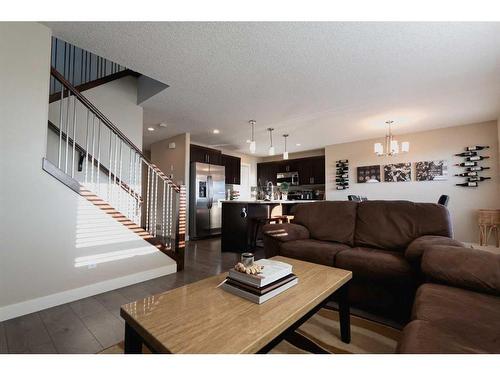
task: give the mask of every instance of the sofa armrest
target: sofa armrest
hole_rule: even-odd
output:
[[[290,223],[286,223],[284,224],[268,224],[263,227],[263,232],[265,236],[268,236],[281,242],[286,242],[290,241],[308,239],[310,238],[310,234],[308,229],[302,225]]]
[[[500,295],[500,254],[496,254],[486,251],[467,248],[461,248],[446,246],[436,246],[431,249],[425,251],[423,255],[421,267],[423,272],[431,281],[435,281],[454,286],[495,295]]]
[[[309,230],[305,227],[301,225],[289,223],[284,224],[268,224],[263,227],[264,247],[266,259],[280,254],[281,245],[289,241],[308,239],[310,236]]]
[[[412,241],[408,246],[405,252],[405,258],[411,263],[416,264],[420,264],[421,259],[423,254],[425,250],[433,247],[442,245],[446,246],[457,247],[464,247],[463,243],[445,236],[427,235],[416,238],[414,241]]]

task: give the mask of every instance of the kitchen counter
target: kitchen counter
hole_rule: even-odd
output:
[[[295,201],[281,200],[268,201],[264,200],[223,200],[219,201],[222,207],[222,224],[221,251],[241,252],[252,251],[254,240],[261,234],[262,228],[261,222],[263,218],[269,218],[284,215],[292,215],[297,204],[317,202],[319,200],[299,200]]]
[[[222,200],[219,202],[224,203],[235,203],[256,204],[294,204],[303,203],[318,202],[321,200],[275,200],[271,201],[263,200]]]

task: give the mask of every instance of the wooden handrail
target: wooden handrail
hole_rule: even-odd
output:
[[[76,142],[75,143],[75,148],[81,153],[87,155],[87,159],[90,161],[94,160],[94,164],[98,169],[103,171],[107,176],[111,175],[111,178],[117,181],[118,185],[129,194],[133,196],[137,200],[142,203],[143,201],[142,196],[139,194],[116,176],[106,167],[95,158]],[[48,122],[48,126],[50,130],[56,133],[59,133],[60,129],[54,124],[49,120]],[[62,140],[66,140],[67,134],[61,131]],[[70,137],[68,137],[68,143],[73,146],[73,139]]]
[[[157,173],[159,177],[171,186],[176,192],[180,192],[180,187],[176,184],[145,156],[140,149],[136,147],[134,143],[124,134],[97,108],[83,95],[74,87],[71,84],[62,74],[53,67],[51,67],[50,73],[56,79],[73,95],[87,108],[103,123],[108,127],[124,141],[128,144],[130,148],[140,155],[143,161]]]

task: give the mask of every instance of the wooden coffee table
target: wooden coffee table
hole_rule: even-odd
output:
[[[350,343],[350,322],[347,289],[352,276],[350,271],[316,264],[284,257],[278,256],[273,258],[293,265],[293,271],[299,278],[298,284],[261,305],[255,304],[216,287],[228,276],[224,273],[125,305],[121,307],[121,315],[125,321],[125,353],[141,353],[143,343],[153,352],[160,353],[266,353],[284,339],[293,334],[295,330],[327,303],[334,294],[339,304],[340,326],[342,341]]]

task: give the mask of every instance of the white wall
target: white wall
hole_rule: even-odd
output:
[[[436,202],[442,193],[450,196],[449,210],[451,214],[455,236],[458,240],[469,242],[478,242],[477,217],[477,210],[481,208],[500,208],[499,159],[499,140],[497,120],[484,123],[461,126],[395,136],[399,141],[411,141],[411,152],[394,157],[377,157],[373,152],[373,143],[382,141],[377,139],[326,146],[326,153],[327,200],[344,200],[350,194],[363,195],[371,199],[386,199],[390,200],[401,199],[422,202]],[[369,184],[356,182],[356,167],[391,163],[425,161],[429,160],[447,160],[449,177],[447,181],[438,181],[416,182],[414,175],[414,165],[412,165],[412,182],[384,183]],[[460,163],[463,159],[452,155],[462,152],[467,145],[488,145],[492,148],[482,153],[491,157],[480,164],[484,166],[488,166],[492,169],[482,172],[483,176],[491,176],[493,179],[480,183],[478,188],[469,188],[454,186],[466,179],[453,175],[464,171],[452,164]],[[350,189],[339,191],[335,189],[335,162],[340,159],[348,159]]]
[[[41,164],[46,152],[50,55],[50,30],[44,26],[36,23],[0,23],[0,51],[10,58],[1,60],[0,75],[1,89],[0,184],[0,321],[13,317],[164,274],[175,272],[174,262],[42,170]],[[95,255],[106,254],[107,262],[98,264]],[[84,265],[88,262],[96,265],[90,268]]]

